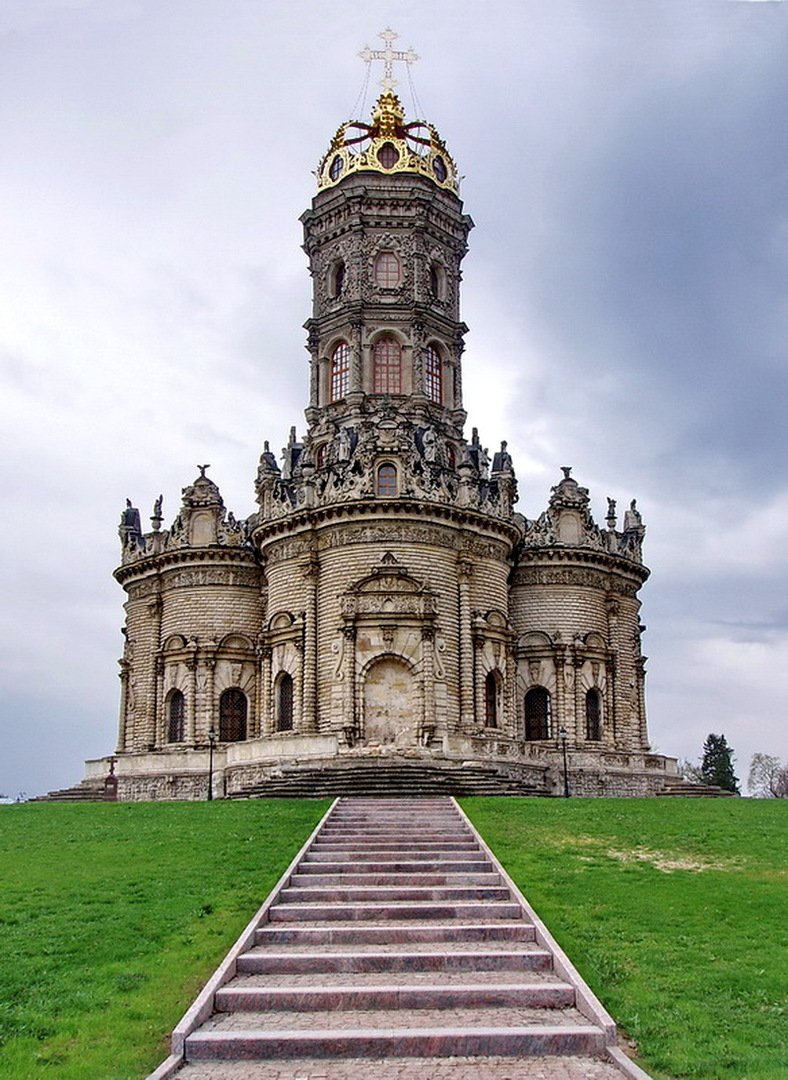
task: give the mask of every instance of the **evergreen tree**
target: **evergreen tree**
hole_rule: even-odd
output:
[[[702,760],[700,769],[703,782],[714,785],[739,795],[739,783],[733,768],[733,750],[728,745],[724,734],[718,735],[710,733],[704,743]]]

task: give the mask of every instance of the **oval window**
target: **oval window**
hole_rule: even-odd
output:
[[[433,161],[433,170],[438,181],[442,183],[446,181],[448,173],[444,160],[441,156],[436,156]]]
[[[329,169],[329,176],[331,180],[336,181],[343,171],[343,163],[342,158],[338,155],[336,155],[331,162]]]

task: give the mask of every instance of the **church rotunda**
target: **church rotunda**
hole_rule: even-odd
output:
[[[462,378],[464,326],[460,312],[461,266],[472,224],[459,197],[457,167],[434,126],[407,120],[396,93],[387,85],[367,122],[352,121],[340,126],[317,170],[317,194],[301,221],[314,295],[308,322],[309,395],[303,436],[292,426],[280,460],[265,443],[256,471],[257,511],[242,521],[230,514],[206,465],[183,491],[182,506],[168,529],[157,499],[149,531],[142,531],[139,511],[128,503],[120,527],[122,560],[114,575],[127,594],[117,754],[88,763],[88,779],[112,774],[119,799],[194,799],[212,797],[279,792],[296,774],[318,794],[358,778],[417,777],[422,790],[464,790],[462,777],[484,778],[489,790],[558,794],[643,795],[661,790],[675,762],[649,751],[638,591],[648,575],[640,554],[645,530],[634,500],[619,526],[612,499],[603,527],[593,520],[588,492],[565,467],[542,514],[530,519],[517,512],[517,479],[506,441],[490,455],[475,427],[467,435]]]

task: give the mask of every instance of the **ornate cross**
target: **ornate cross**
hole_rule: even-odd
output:
[[[384,77],[380,82],[380,86],[385,90],[394,90],[398,83],[393,77],[393,61],[400,61],[409,65],[419,59],[412,47],[405,51],[392,49],[392,43],[400,36],[389,28],[377,35],[384,41],[385,49],[372,50],[367,46],[358,54],[365,62],[369,63],[373,60],[382,60],[384,64]]]

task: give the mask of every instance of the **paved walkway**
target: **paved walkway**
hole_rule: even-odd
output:
[[[547,933],[451,799],[354,799],[340,799],[242,947],[203,993],[181,1033],[184,1054],[152,1074],[159,1080],[177,1074],[178,1080],[573,1080],[614,1080],[646,1076],[615,1050],[615,1026]]]

